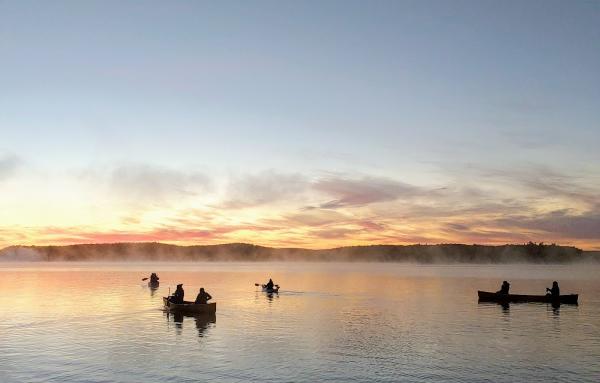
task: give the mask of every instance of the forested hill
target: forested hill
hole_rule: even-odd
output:
[[[0,261],[339,261],[343,262],[352,261],[429,263],[566,263],[584,261],[600,261],[600,252],[586,252],[574,247],[530,243],[522,245],[503,245],[499,246],[452,244],[422,245],[382,245],[343,247],[331,249],[315,250],[296,248],[273,248],[240,243],[213,245],[182,246],[158,243],[85,244],[62,246],[13,246],[0,250]]]

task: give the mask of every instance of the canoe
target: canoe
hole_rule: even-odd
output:
[[[278,293],[279,287],[278,285],[275,285],[274,288],[270,289],[266,288],[266,286],[264,285],[262,285],[262,291],[270,294],[273,293]]]
[[[548,295],[530,295],[508,294],[501,294],[492,292],[478,291],[479,301],[486,302],[498,302],[502,303],[517,302],[534,302],[545,303],[578,304],[578,294],[561,295],[557,297],[555,297]]]
[[[152,289],[155,289],[159,287],[159,281],[155,281],[157,282],[148,282],[148,287]]]
[[[216,311],[216,302],[209,303],[205,304],[197,304],[193,302],[186,301],[182,304],[175,304],[169,301],[167,297],[163,297],[163,301],[165,308],[171,311],[179,311],[189,313],[203,313],[214,314]]]

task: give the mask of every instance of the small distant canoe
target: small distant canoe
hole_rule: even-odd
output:
[[[173,311],[178,311],[188,313],[201,313],[214,314],[216,311],[216,302],[204,304],[197,304],[193,302],[186,301],[182,304],[175,304],[169,301],[167,297],[163,297],[163,302],[166,309]]]
[[[275,285],[274,288],[270,289],[267,288],[266,285],[262,285],[262,291],[270,294],[274,293],[278,293],[279,287],[278,285]]]
[[[578,294],[561,295],[557,297],[554,297],[550,295],[530,295],[508,294],[502,294],[482,291],[478,291],[479,301],[488,302],[510,303],[511,302],[529,302],[571,304],[578,304]]]
[[[148,282],[148,287],[152,289],[157,289],[159,286],[159,281],[153,282],[149,281],[151,282]]]

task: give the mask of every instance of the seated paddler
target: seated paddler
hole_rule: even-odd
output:
[[[207,304],[208,302],[208,300],[212,299],[212,296],[203,289],[205,288],[200,288],[200,289],[195,301],[196,304]]]
[[[172,303],[179,304],[183,304],[184,302],[184,291],[182,287],[183,286],[182,284],[178,284],[176,289],[172,296],[171,295],[170,300]]]
[[[271,278],[270,278],[267,284],[264,285],[264,288],[270,290],[272,290],[274,287],[274,283]]]
[[[499,294],[509,294],[510,285],[507,281],[503,281],[502,285],[500,290],[495,293]]]
[[[551,288],[546,288],[546,291],[553,297],[559,297],[560,295],[560,291],[559,286],[557,281],[554,281]]]

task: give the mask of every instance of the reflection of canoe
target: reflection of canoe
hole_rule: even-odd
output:
[[[507,294],[502,294],[482,291],[478,291],[479,301],[498,302],[502,303],[515,302],[528,302],[551,303],[573,304],[577,304],[578,298],[578,294],[562,295],[555,297],[548,295],[529,295]]]
[[[207,331],[216,323],[216,313],[194,313],[178,311],[166,311],[167,319],[172,318],[172,320],[176,325],[177,327],[182,328],[184,321],[184,317],[189,318],[194,318],[199,337],[203,337],[207,335]]]
[[[148,283],[148,287],[152,289],[155,289],[159,287],[159,281],[154,282],[150,281]]]
[[[189,313],[216,313],[216,302],[204,304],[196,304],[193,302],[186,301],[182,304],[175,304],[170,302],[167,297],[163,297],[163,301],[165,308],[166,308],[172,311],[179,311]]]
[[[270,294],[274,293],[278,293],[279,287],[280,286],[276,285],[271,289],[269,289],[265,286],[267,285],[262,285],[262,291]]]

